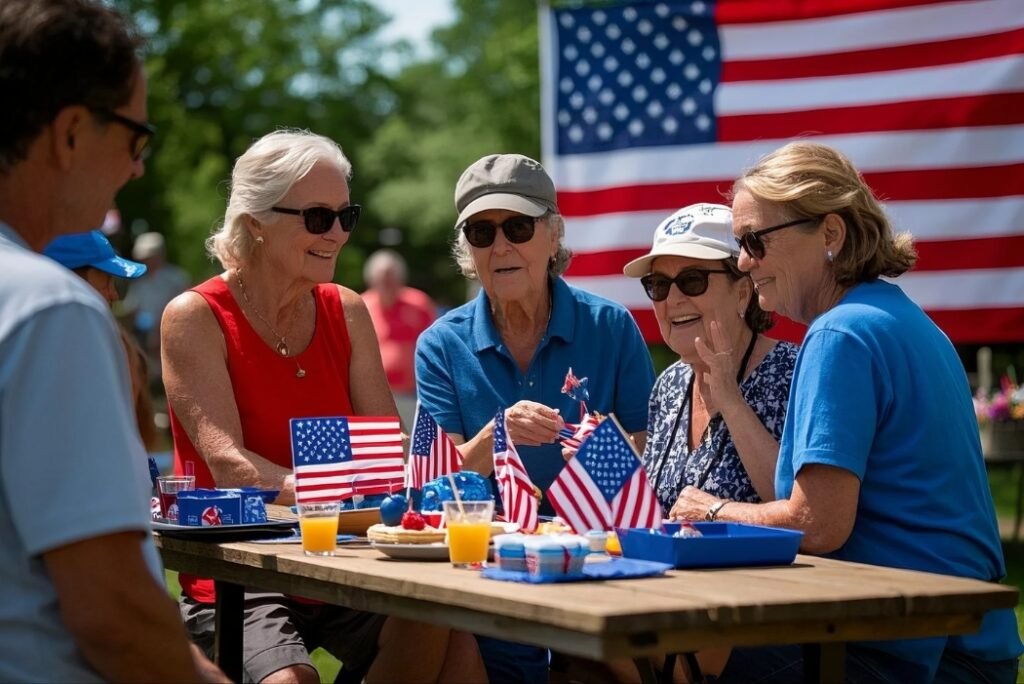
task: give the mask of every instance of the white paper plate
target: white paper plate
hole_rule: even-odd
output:
[[[407,544],[370,541],[373,547],[391,558],[399,560],[438,561],[449,561],[448,546],[442,542],[436,542],[425,544]]]

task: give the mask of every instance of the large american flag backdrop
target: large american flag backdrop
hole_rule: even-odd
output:
[[[688,0],[592,4],[541,9],[544,160],[559,189],[559,204],[567,222],[567,242],[576,254],[566,278],[576,285],[624,303],[633,311],[647,340],[660,340],[651,308],[638,282],[620,274],[623,264],[647,251],[656,225],[677,208],[696,202],[720,200],[742,170],[792,138],[807,137],[837,147],[851,158],[885,206],[896,228],[913,233],[920,256],[916,269],[896,280],[956,342],[1024,341],[1024,4],[1019,0],[935,1],[913,0]],[[798,337],[801,329],[785,320],[776,329],[786,337]]]

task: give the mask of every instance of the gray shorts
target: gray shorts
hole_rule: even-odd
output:
[[[243,682],[259,682],[271,674],[285,667],[302,664],[313,667],[308,653],[321,646],[344,663],[344,670],[356,673],[367,670],[377,653],[378,636],[387,616],[326,604],[309,604],[296,601],[278,593],[245,592],[243,648]],[[214,643],[215,605],[197,602],[183,595],[180,605],[182,619],[193,641],[211,657]]]

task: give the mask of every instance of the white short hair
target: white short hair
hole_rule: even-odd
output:
[[[274,223],[278,218],[270,209],[286,196],[296,182],[305,177],[317,162],[324,161],[336,165],[347,179],[351,176],[351,164],[338,144],[328,138],[306,130],[292,129],[280,129],[264,136],[251,145],[236,161],[233,169],[227,209],[222,224],[206,241],[206,252],[226,269],[243,265],[251,253],[255,242],[244,224],[245,216],[251,216],[264,223]]]

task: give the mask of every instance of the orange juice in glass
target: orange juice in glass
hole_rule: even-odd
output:
[[[448,533],[449,556],[453,566],[460,568],[479,568],[486,564],[494,506],[493,501],[459,503],[447,500],[444,504],[445,516]]]
[[[333,556],[336,549],[339,518],[339,502],[297,504],[303,550],[306,555],[317,556]]]

